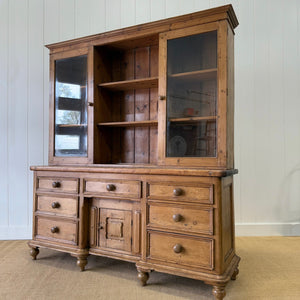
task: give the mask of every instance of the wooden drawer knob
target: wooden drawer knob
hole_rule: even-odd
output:
[[[173,248],[173,251],[176,253],[181,253],[183,251],[183,247],[179,244],[175,244]]]
[[[52,187],[55,188],[59,188],[61,186],[60,182],[55,181],[53,182],[52,183]]]
[[[165,100],[166,98],[166,96],[162,95],[160,95],[159,98],[159,100]]]
[[[180,222],[182,219],[182,215],[178,214],[174,214],[173,217],[174,222]]]
[[[179,196],[183,194],[183,190],[180,188],[175,188],[173,191],[173,195],[175,196]]]
[[[107,184],[106,188],[108,192],[109,191],[113,191],[117,188],[116,187],[114,184]]]
[[[58,202],[53,202],[51,205],[53,209],[58,208],[60,207],[60,203]]]
[[[51,233],[58,233],[59,232],[59,228],[56,226],[55,226],[51,228]]]

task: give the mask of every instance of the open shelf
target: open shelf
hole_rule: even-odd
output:
[[[218,118],[215,116],[207,116],[203,117],[193,117],[177,118],[171,118],[167,120],[170,122],[187,123],[189,123],[197,122],[202,121],[215,120]]]
[[[102,126],[111,127],[138,127],[153,126],[157,126],[158,122],[157,120],[148,120],[144,121],[140,121],[122,122],[112,122],[98,123],[97,126],[102,127]]]
[[[81,127],[85,127],[88,125],[86,124],[59,124],[56,126],[67,128],[67,127],[72,128]]]
[[[194,71],[181,73],[169,74],[168,77],[171,78],[177,79],[196,80],[207,80],[216,79],[217,73],[217,68],[210,68],[212,69],[207,69]]]
[[[98,87],[105,88],[114,91],[118,91],[136,89],[137,89],[158,88],[158,77],[149,77],[151,78],[147,78],[128,80],[122,81],[110,82],[99,84],[98,83]]]

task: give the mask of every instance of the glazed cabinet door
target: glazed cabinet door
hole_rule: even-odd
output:
[[[89,121],[88,102],[89,104],[88,85],[89,78],[88,69],[88,60],[89,54],[87,49],[81,49],[79,50],[55,54],[52,54],[50,60],[50,86],[51,90],[50,97],[50,130],[49,161],[50,164],[87,163],[91,160],[91,153],[88,153],[88,143],[90,132],[88,127]]]
[[[159,163],[169,165],[184,165],[210,167],[225,167],[226,159],[226,120],[227,108],[226,104],[227,78],[227,68],[226,57],[227,47],[226,38],[227,26],[225,35],[220,33],[226,27],[218,22],[210,24],[172,31],[160,35],[159,54],[160,61],[159,80],[159,109],[160,113],[159,120]]]

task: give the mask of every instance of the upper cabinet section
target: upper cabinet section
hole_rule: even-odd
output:
[[[233,30],[238,24],[232,7],[228,5],[214,9],[136,26],[48,46],[51,52],[50,67],[50,131],[49,164],[89,164],[166,165],[226,169],[233,169],[233,34]]]

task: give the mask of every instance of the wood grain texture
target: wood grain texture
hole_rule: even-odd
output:
[[[41,212],[42,213],[49,213],[60,216],[73,217],[78,217],[78,198],[76,197],[61,197],[46,195],[40,195],[38,196],[37,197],[37,211]]]
[[[37,217],[36,226],[36,238],[39,239],[51,240],[53,241],[75,245],[77,245],[78,241],[78,236],[77,232],[78,228],[76,222],[73,222],[56,219]]]
[[[184,236],[166,234],[151,232],[149,235],[149,242],[150,246],[149,253],[149,259],[161,260],[165,263],[172,263],[185,266],[191,265],[209,269],[213,269],[213,241],[208,239],[195,239]],[[182,249],[178,250],[174,249],[175,245],[180,245]],[[180,251],[177,254],[176,251]]]

